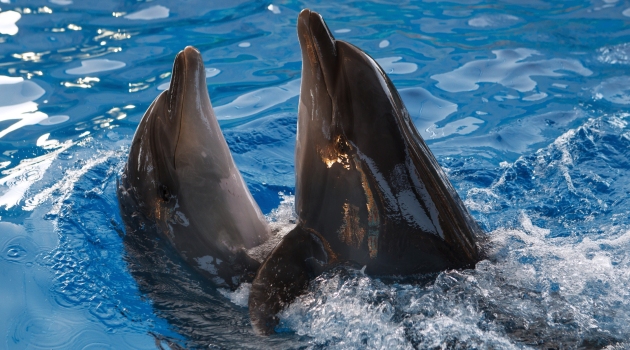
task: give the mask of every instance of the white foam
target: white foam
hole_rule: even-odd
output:
[[[3,171],[2,174],[7,176],[0,178],[0,207],[11,208],[19,203],[24,197],[28,189],[36,182],[42,179],[47,170],[57,156],[71,146],[72,142],[68,141],[61,144],[48,139],[48,135],[43,135],[39,140],[39,146],[46,147],[50,146],[58,148],[54,151],[41,156],[30,159],[24,159],[16,166],[8,170]],[[39,203],[52,194],[53,188],[46,194],[37,195],[23,206],[23,210],[33,210]]]
[[[298,334],[312,337],[312,343],[334,348],[439,348],[441,344],[455,342],[462,348],[487,348],[518,349],[523,345],[509,337],[510,327],[517,337],[548,342],[563,338],[565,344],[578,344],[587,337],[605,337],[615,333],[621,340],[630,335],[623,325],[630,319],[627,307],[620,308],[630,296],[630,263],[627,259],[611,258],[630,249],[630,232],[608,239],[578,241],[564,238],[558,239],[545,238],[549,231],[535,226],[524,213],[521,217],[522,229],[499,229],[490,234],[489,260],[481,261],[474,270],[442,272],[434,282],[424,286],[404,284],[386,284],[355,271],[323,275],[311,283],[309,291],[280,314],[282,328],[289,328]],[[605,286],[606,290],[593,291],[593,285]],[[597,315],[607,315],[604,320]]]
[[[222,295],[230,300],[234,304],[243,307],[248,307],[248,301],[251,288],[251,283],[243,283],[234,291],[230,291],[226,289],[220,288],[218,290]]]
[[[79,168],[69,169],[65,170],[62,178],[51,186],[43,189],[31,197],[26,199],[22,210],[31,211],[46,201],[52,201],[51,209],[48,214],[59,214],[65,201],[72,195],[75,183],[93,168],[105,162],[117,154],[109,150],[108,152],[98,152],[95,156],[88,160]],[[59,145],[59,148],[48,154],[46,159],[51,163],[60,153],[65,151],[75,144],[69,140]]]
[[[603,47],[597,50],[599,54],[597,58],[601,63],[629,65],[630,63],[630,43],[624,43],[619,45]]]
[[[199,268],[206,271],[215,276],[218,275],[217,263],[214,262],[214,257],[210,256],[204,256],[202,257],[193,259],[197,262]]]
[[[269,224],[277,223],[277,224],[282,226],[286,226],[294,224],[297,219],[297,215],[295,212],[295,195],[288,195],[280,192],[281,201],[278,207],[272,210],[271,213],[266,216],[266,218]]]
[[[475,269],[459,271],[445,271],[426,283],[385,283],[348,268],[329,272],[312,281],[307,292],[280,314],[280,328],[293,330],[299,335],[308,336],[312,346],[331,348],[440,348],[447,344],[451,348],[471,348],[522,349],[532,345],[547,348],[579,348],[600,343],[599,348],[612,343],[607,349],[626,349],[630,338],[630,261],[627,252],[630,248],[630,233],[627,226],[604,226],[599,234],[590,234],[583,226],[595,219],[606,225],[617,216],[627,217],[626,203],[615,198],[626,193],[628,185],[619,171],[616,156],[624,160],[628,142],[618,136],[628,130],[627,114],[591,119],[582,126],[565,132],[550,145],[511,163],[503,162],[498,170],[501,175],[489,188],[472,188],[467,192],[466,206],[492,215],[500,210],[506,212],[508,225],[488,233],[484,249],[488,258],[478,263]],[[533,124],[540,125],[547,121],[564,125],[575,118],[579,111],[562,113],[552,112],[537,116]],[[563,211],[575,211],[575,213],[547,214],[538,206],[549,198],[548,203]],[[587,147],[598,155],[600,149],[607,149],[607,158],[595,157],[581,150]],[[557,238],[558,229],[572,233]],[[561,204],[569,196],[575,203]],[[591,213],[583,212],[595,207],[600,209]],[[618,193],[612,198],[608,198],[609,193]],[[604,212],[604,218],[596,218]]]

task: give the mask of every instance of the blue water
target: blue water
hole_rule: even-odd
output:
[[[617,0],[569,1],[414,1],[280,2],[228,1],[0,0],[0,348],[30,349],[270,348],[395,348],[446,349],[595,348],[622,349],[630,346],[630,160],[630,2]],[[291,228],[294,182],[293,156],[301,61],[295,28],[297,14],[305,6],[321,13],[336,37],[361,47],[382,65],[399,90],[416,125],[487,235],[487,258],[473,270],[444,272],[430,282],[387,284],[352,270],[332,271],[312,282],[307,293],[281,314],[280,334],[265,339],[254,336],[250,327],[246,305],[248,285],[234,292],[212,289],[180,261],[166,254],[143,255],[125,248],[115,189],[133,133],[145,109],[167,84],[175,54],[189,44],[197,47],[204,57],[210,96],[232,154],[257,202],[274,226]]]

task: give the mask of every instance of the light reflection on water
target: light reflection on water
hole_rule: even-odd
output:
[[[612,0],[550,2],[412,1],[394,5],[375,2],[297,2],[269,3],[251,2],[70,0],[0,1],[0,277],[0,286],[0,344],[1,348],[111,346],[119,348],[154,348],[172,341],[188,346],[251,347],[321,346],[326,347],[396,346],[425,348],[446,343],[452,348],[523,347],[533,341],[524,324],[539,328],[539,345],[572,347],[584,340],[596,348],[630,336],[628,302],[614,295],[630,288],[626,253],[629,204],[627,200],[627,107],[630,103],[626,68],[630,41],[627,4]],[[156,285],[137,276],[155,273],[141,264],[129,263],[131,253],[124,249],[114,189],[133,132],[144,111],[159,92],[168,87],[174,55],[186,45],[196,45],[203,55],[211,100],[235,159],[254,196],[266,213],[288,201],[277,192],[292,193],[297,100],[300,86],[301,55],[295,32],[296,16],[304,6],[321,12],[334,35],[360,47],[375,58],[396,84],[414,122],[443,165],[469,207],[491,236],[493,256],[475,271],[442,274],[433,286],[385,285],[378,280],[342,273],[314,283],[310,293],[283,315],[286,328],[296,332],[262,340],[252,335],[243,306],[247,287],[232,294],[207,288],[172,257],[146,257],[175,268]],[[570,261],[595,271],[581,276]],[[274,219],[289,226],[289,216]]]

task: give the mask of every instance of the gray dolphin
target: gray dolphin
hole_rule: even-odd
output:
[[[435,272],[447,269],[474,267],[481,257],[474,238],[482,231],[469,213],[433,155],[411,122],[409,115],[395,87],[374,59],[353,45],[334,39],[321,16],[311,10],[303,10],[298,17],[298,34],[303,56],[301,91],[299,103],[297,140],[295,158],[297,227],[286,236],[261,265],[253,282],[249,299],[250,317],[254,328],[258,334],[272,334],[278,321],[275,315],[306,288],[310,279],[332,266],[349,262],[365,267],[365,273],[378,276],[405,275]]]
[[[260,263],[246,253],[248,249],[258,246],[269,239],[270,232],[262,213],[249,192],[233,160],[212,108],[207,89],[204,65],[200,54],[194,47],[186,47],[175,59],[170,87],[159,95],[147,110],[137,129],[132,142],[127,163],[119,182],[117,191],[121,212],[129,234],[157,232],[162,239],[167,239],[175,250],[189,263],[218,285],[234,288],[243,280],[251,280]]]

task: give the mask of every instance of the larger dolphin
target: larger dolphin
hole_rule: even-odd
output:
[[[261,266],[253,282],[249,300],[250,316],[255,330],[262,335],[272,333],[278,321],[275,315],[305,289],[309,280],[325,269],[340,263],[351,262],[365,267],[365,272],[372,275],[404,275],[435,272],[447,269],[472,267],[481,257],[474,240],[480,229],[465,207],[433,155],[411,122],[409,115],[395,87],[379,65],[366,53],[352,45],[334,38],[320,15],[305,9],[298,17],[298,34],[303,56],[301,91],[299,103],[296,154],[296,209],[299,220],[295,229],[286,236]]]
[[[218,285],[234,288],[243,280],[252,280],[260,262],[246,254],[248,249],[258,246],[269,239],[269,230],[261,212],[248,190],[234,162],[213,111],[207,90],[204,66],[200,53],[194,47],[186,47],[175,59],[170,87],[156,98],[142,118],[132,141],[128,160],[118,186],[118,195],[121,212],[127,228],[127,234],[149,234],[156,232],[164,239],[189,263]]]

